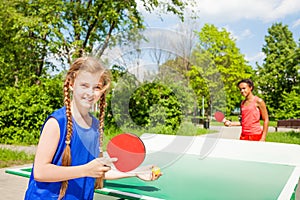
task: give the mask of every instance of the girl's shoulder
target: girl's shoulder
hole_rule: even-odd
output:
[[[263,102],[263,99],[259,98],[261,97],[255,96],[256,100],[256,103],[260,103]]]
[[[66,107],[62,107],[58,109],[53,112],[50,116],[51,117],[53,117],[57,119],[57,120],[61,120],[66,119]]]

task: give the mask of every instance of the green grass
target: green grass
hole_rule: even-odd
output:
[[[276,142],[281,143],[296,144],[300,145],[300,132],[291,131],[289,132],[269,132],[266,139],[267,142]]]
[[[28,154],[23,151],[14,151],[4,148],[0,148],[0,168],[8,167],[16,165],[21,165],[25,164],[32,163],[34,159],[34,155],[32,154]]]
[[[190,122],[184,122],[180,128],[177,133],[177,135],[192,136],[208,134],[212,133],[216,133],[217,132],[209,129],[199,128],[199,127],[194,125]]]

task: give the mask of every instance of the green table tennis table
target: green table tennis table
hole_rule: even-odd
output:
[[[224,139],[209,136],[205,137],[201,136],[194,137],[180,136],[173,136],[150,134],[145,134],[141,136],[145,144],[147,151],[147,155],[143,165],[156,164],[161,167],[163,174],[157,181],[147,182],[142,181],[136,178],[128,178],[110,181],[105,181],[105,187],[100,190],[95,190],[96,193],[108,195],[126,199],[172,199],[170,200],[195,199],[231,200],[238,199],[270,200],[279,199],[296,199],[295,194],[300,175],[300,145],[255,142]],[[5,172],[12,174],[21,175],[28,177],[31,169],[22,168],[20,169],[9,169]]]

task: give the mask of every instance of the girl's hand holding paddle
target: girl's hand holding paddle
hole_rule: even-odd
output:
[[[231,122],[232,121],[226,120],[224,123],[225,127],[226,125],[227,127],[232,125]]]
[[[91,161],[85,165],[86,167],[86,172],[88,177],[92,177],[97,178],[104,177],[104,174],[111,169],[111,167],[112,163],[116,161],[118,159],[114,158],[105,158],[101,157],[103,158],[97,158]]]

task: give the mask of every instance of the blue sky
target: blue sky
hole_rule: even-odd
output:
[[[199,31],[205,23],[212,24],[219,28],[224,28],[231,33],[233,38],[235,38],[237,46],[245,57],[254,68],[255,66],[255,61],[261,64],[264,57],[261,51],[262,47],[264,44],[264,38],[267,33],[267,29],[275,23],[281,22],[285,25],[288,25],[289,30],[293,33],[294,39],[298,44],[300,36],[300,0],[196,0],[196,5],[193,6],[197,17],[197,22],[199,26]],[[181,22],[176,16],[170,14],[166,15],[161,15],[162,21],[156,12],[149,14],[141,8],[141,10],[144,14],[146,26],[150,28],[164,28],[175,30]],[[191,12],[187,11],[188,16]]]

